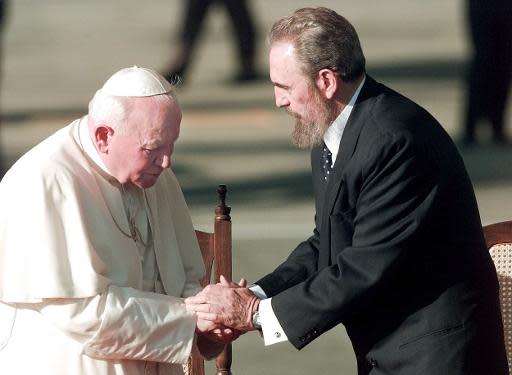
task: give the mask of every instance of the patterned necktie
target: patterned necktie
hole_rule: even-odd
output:
[[[321,160],[321,167],[323,172],[324,180],[325,181],[327,181],[330,174],[331,174],[332,170],[332,154],[324,142],[323,144]]]

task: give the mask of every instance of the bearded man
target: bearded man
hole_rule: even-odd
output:
[[[332,10],[320,7],[300,9],[275,23],[270,33],[270,77],[274,87],[276,104],[296,118],[293,140],[299,147],[311,147],[311,164],[316,206],[315,227],[312,235],[297,246],[283,263],[248,289],[229,283],[208,287],[197,296],[185,299],[186,305],[202,319],[224,324],[243,331],[261,329],[266,345],[286,340],[299,350],[339,323],[345,326],[354,348],[359,375],[508,375],[499,303],[497,275],[485,245],[476,199],[462,160],[455,146],[440,124],[423,108],[365,74],[365,60],[356,31],[347,20]]]

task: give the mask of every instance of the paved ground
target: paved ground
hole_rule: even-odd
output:
[[[307,152],[294,149],[288,141],[292,120],[274,108],[272,88],[267,82],[235,87],[226,83],[236,68],[235,52],[224,12],[216,8],[208,18],[206,35],[198,49],[187,84],[177,91],[184,108],[182,135],[176,149],[175,170],[183,186],[196,226],[210,230],[217,184],[228,183],[233,220],[235,277],[245,276],[253,280],[278,264],[295,244],[311,232],[313,212]],[[137,0],[111,1],[16,0],[12,2],[10,18],[4,36],[4,58],[1,103],[3,117],[1,139],[5,166],[10,165],[19,155],[41,139],[85,112],[87,101],[110,74],[120,68],[136,64],[163,70],[173,51],[173,38],[179,27],[182,3],[175,1],[153,0],[142,10]],[[396,0],[392,2],[377,2],[369,0],[348,0],[342,1],[315,1],[315,4],[331,6],[352,21],[358,30],[367,57],[369,73],[414,99],[434,114],[454,138],[458,138],[464,86],[463,79],[467,53],[463,1]],[[257,335],[247,335],[235,343],[233,368],[236,374],[355,374],[354,360],[350,345],[342,328],[337,328],[298,352],[287,343],[264,349]],[[461,150],[474,183],[483,222],[487,223],[510,219],[512,196],[511,149],[486,146]],[[260,33],[259,67],[266,72],[266,49],[264,34],[274,19],[310,2],[305,0],[254,0],[253,5]]]

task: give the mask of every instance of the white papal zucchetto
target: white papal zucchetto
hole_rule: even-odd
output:
[[[172,89],[172,86],[165,78],[155,71],[150,69],[134,66],[132,67],[122,69],[111,76],[105,83],[101,89],[102,92],[108,95],[128,97],[145,97],[171,93]]]

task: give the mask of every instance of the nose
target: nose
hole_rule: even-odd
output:
[[[275,98],[276,106],[280,108],[284,107],[289,105],[289,101],[286,95],[281,88],[277,87],[276,86],[274,90],[275,96]]]
[[[164,169],[169,168],[171,164],[171,158],[170,154],[165,153],[163,154],[162,154],[156,159],[155,164]]]

